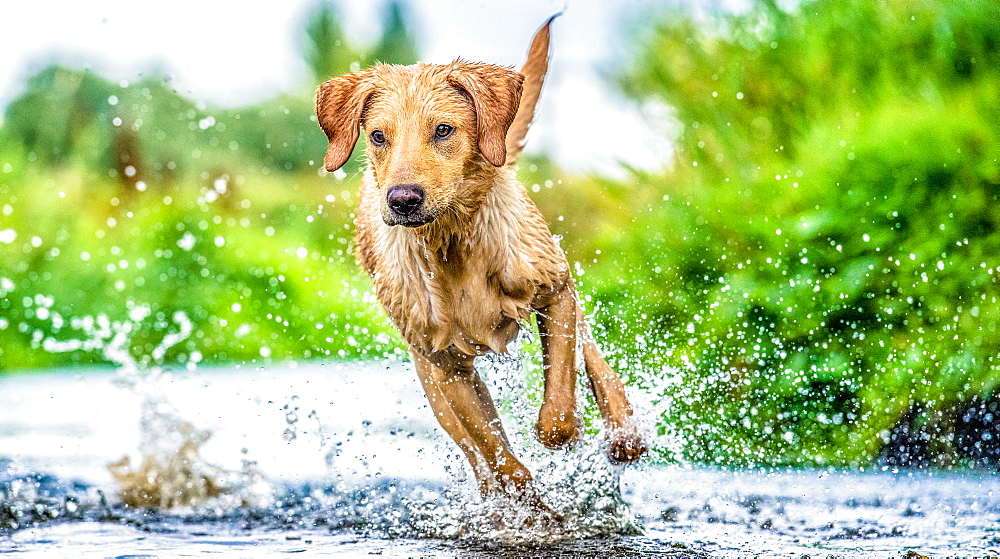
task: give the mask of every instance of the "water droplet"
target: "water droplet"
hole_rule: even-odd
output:
[[[177,246],[186,251],[191,251],[194,247],[196,243],[196,239],[194,235],[190,232],[185,232],[181,239],[176,242]]]

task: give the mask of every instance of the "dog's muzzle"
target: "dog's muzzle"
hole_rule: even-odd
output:
[[[386,200],[392,222],[388,225],[402,225],[412,227],[419,226],[431,221],[425,211],[425,193],[423,188],[416,184],[403,184],[390,187],[387,193]]]

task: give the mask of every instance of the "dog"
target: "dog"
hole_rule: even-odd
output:
[[[346,164],[363,128],[367,135],[367,167],[360,189],[355,238],[357,259],[370,276],[378,299],[405,340],[431,407],[440,424],[466,455],[483,495],[502,494],[549,512],[533,487],[531,473],[512,452],[491,395],[473,365],[474,358],[490,352],[503,353],[534,313],[543,351],[544,396],[535,430],[538,440],[551,450],[569,447],[581,436],[576,409],[576,381],[578,351],[605,425],[609,459],[618,463],[634,463],[647,452],[620,378],[604,360],[588,330],[564,253],[512,168],[523,147],[548,66],[551,19],[536,33],[521,73],[506,67],[456,60],[450,64],[378,65],[328,80],[319,86],[316,99],[318,123],[330,141],[323,165],[331,172]]]

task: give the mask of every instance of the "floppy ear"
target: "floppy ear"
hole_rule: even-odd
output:
[[[349,158],[359,137],[360,121],[365,102],[374,89],[370,71],[366,70],[330,79],[319,86],[316,99],[316,112],[319,124],[329,139],[329,146],[323,162],[326,170],[331,172],[343,166]]]
[[[502,67],[493,65],[464,63],[458,62],[448,76],[448,80],[451,85],[467,93],[472,100],[476,115],[479,150],[488,161],[499,168],[506,163],[506,135],[515,117],[519,105],[524,77],[521,73]]]

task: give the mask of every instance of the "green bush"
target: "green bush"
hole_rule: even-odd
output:
[[[178,94],[166,79],[154,75],[115,83],[89,71],[52,65],[29,77],[21,94],[5,108],[0,131],[0,371],[75,363],[122,363],[134,358],[140,367],[155,359],[164,363],[231,362],[335,356],[340,358],[397,355],[399,346],[381,311],[372,302],[368,280],[354,263],[352,243],[353,199],[364,154],[359,149],[340,180],[318,171],[328,141],[315,122],[312,92],[277,97],[245,108],[209,107]],[[415,44],[399,2],[387,4],[382,36],[367,52],[347,45],[333,7],[322,3],[306,19],[304,55],[318,81],[374,58],[392,63],[415,62]],[[184,342],[164,344],[180,336]]]
[[[697,16],[675,10],[645,17],[635,55],[619,76],[622,90],[643,106],[671,106],[674,122],[650,120],[650,126],[677,131],[674,166],[661,172],[632,170],[628,180],[564,175],[543,158],[525,160],[520,175],[568,252],[596,332],[615,366],[663,410],[657,429],[680,443],[656,448],[659,458],[737,465],[866,465],[884,449],[890,429],[918,409],[942,437],[939,465],[961,463],[946,438],[957,409],[974,398],[995,394],[1000,374],[1000,230],[1000,6],[993,0],[823,1],[804,2],[789,12],[766,0],[743,13]],[[319,357],[382,358],[404,355],[396,335],[371,295],[369,281],[353,262],[352,225],[361,149],[339,180],[317,170],[326,147],[307,92],[237,109],[208,108],[178,95],[156,77],[121,85],[71,68],[52,67],[39,73],[7,108],[0,130],[0,370],[123,360],[121,350],[143,363],[248,362]],[[319,10],[308,25],[307,59],[318,80],[378,56],[414,57],[412,39],[393,46],[385,39],[366,53],[347,46],[331,10]],[[390,9],[386,32],[408,37],[397,6]]]
[[[624,189],[607,243],[617,249],[587,278],[616,324],[608,332],[636,368],[654,369],[666,363],[680,370],[661,429],[686,438],[685,458],[731,464],[867,464],[878,454],[894,424],[918,402],[930,413],[952,410],[973,396],[989,394],[1000,379],[999,334],[1000,174],[1000,7],[994,2],[861,2],[837,0],[805,3],[793,13],[763,1],[745,14],[716,16],[705,24],[679,12],[660,18],[620,83],[636,100],[669,104],[682,127],[675,167],[666,173],[637,173]],[[627,228],[619,217],[623,210],[634,217]]]
[[[327,193],[332,183],[351,193],[356,185],[338,183],[333,177],[256,175],[218,176],[202,185],[185,183],[163,190],[123,194],[121,183],[110,179],[82,178],[78,170],[35,174],[32,166],[9,181],[0,174],[0,195],[10,209],[3,224],[18,234],[12,243],[0,244],[0,259],[7,264],[0,274],[4,298],[0,302],[0,370],[82,362],[108,362],[116,332],[127,332],[128,349],[142,364],[169,333],[178,333],[184,321],[192,324],[191,336],[159,358],[170,363],[206,360],[220,362],[319,357],[357,357],[390,355],[396,343],[384,318],[370,300],[368,279],[356,267],[352,252],[349,197]],[[102,320],[109,325],[102,333],[93,324]]]

